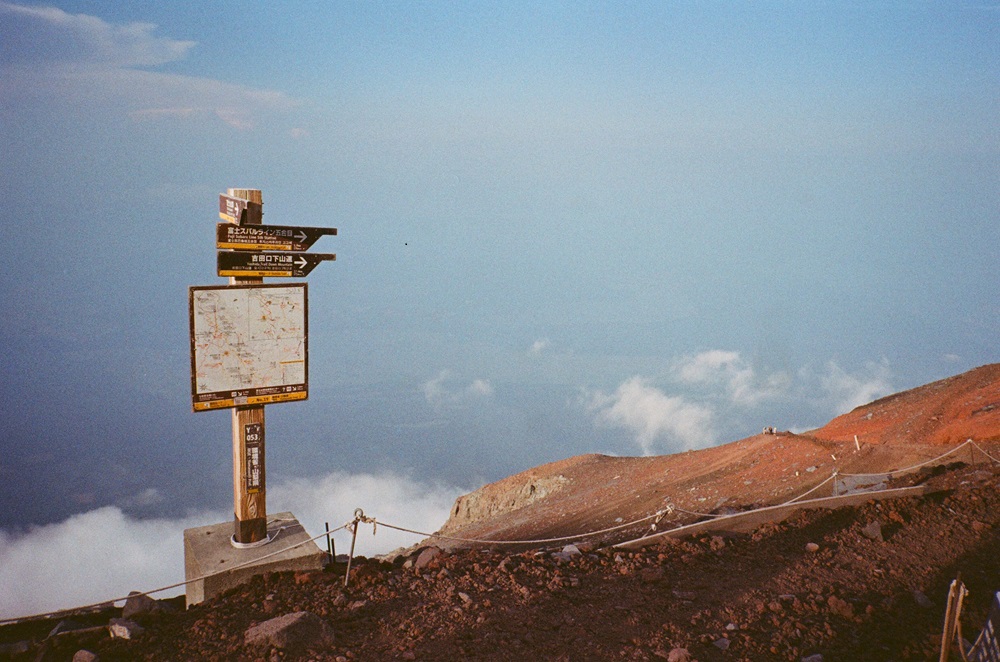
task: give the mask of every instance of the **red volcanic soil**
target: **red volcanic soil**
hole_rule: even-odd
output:
[[[1000,442],[1000,364],[991,364],[965,373],[880,399],[836,418],[811,434],[818,438],[842,441],[852,441],[855,435],[864,443],[884,445],[908,445],[917,444],[949,446],[958,444],[970,438],[979,441]]]
[[[586,455],[547,464],[497,482],[459,499],[442,533],[465,538],[491,538],[493,544],[436,539],[391,560],[356,559],[349,585],[344,587],[344,562],[310,575],[272,574],[186,610],[163,610],[135,618],[146,630],[134,640],[111,640],[102,627],[49,635],[56,622],[36,621],[0,628],[0,660],[69,660],[82,648],[98,654],[100,660],[441,660],[615,660],[847,662],[938,659],[948,586],[959,572],[969,591],[961,624],[966,639],[976,638],[1000,584],[1000,465],[991,458],[1000,458],[1000,366],[992,365],[870,403],[806,434],[779,433],[754,436],[721,447],[663,457],[627,458]],[[663,530],[717,514],[783,503],[796,496],[831,496],[834,474],[890,471],[937,459],[928,465],[884,479],[887,487],[921,486],[922,496],[866,501],[835,509],[800,510],[783,521],[765,522],[746,532],[720,530],[675,539],[658,535]],[[301,637],[283,645],[246,643],[246,630],[273,617],[308,611],[333,634],[333,639]],[[650,544],[636,550],[613,546],[650,533]],[[117,611],[78,616],[85,626],[117,615]],[[539,539],[576,535],[574,548]],[[941,459],[942,454],[970,437],[977,443]],[[619,527],[663,511],[655,532],[650,521]],[[535,540],[512,546],[496,540]]]

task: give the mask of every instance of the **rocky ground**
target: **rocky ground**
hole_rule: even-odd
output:
[[[278,574],[259,577],[246,586],[185,611],[159,602],[155,613],[128,614],[144,630],[130,639],[110,639],[106,625],[113,612],[75,616],[79,630],[48,636],[56,621],[24,623],[0,629],[0,660],[69,660],[83,648],[105,660],[605,660],[780,660],[841,661],[937,660],[948,586],[959,573],[969,590],[962,621],[966,638],[975,638],[1000,585],[1000,468],[958,463],[909,477],[934,489],[922,498],[877,502],[835,510],[805,511],[782,523],[765,525],[748,534],[668,541],[640,550],[551,548],[512,552],[501,549],[422,550],[392,562],[356,560],[346,589],[342,562],[310,575]],[[269,619],[299,612],[313,614],[292,642],[272,638],[248,644],[248,631]]]

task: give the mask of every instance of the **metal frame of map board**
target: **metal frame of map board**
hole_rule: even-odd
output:
[[[291,284],[252,284],[201,286],[189,286],[192,404],[195,412],[227,408],[305,400],[308,396],[308,294],[307,283]],[[199,391],[198,382],[199,359],[204,358],[198,348],[197,335],[201,330],[196,328],[195,301],[199,293],[208,291],[231,292],[238,290],[256,290],[277,289],[301,293],[302,311],[302,380],[296,382],[245,385],[247,384],[231,383],[221,388]]]

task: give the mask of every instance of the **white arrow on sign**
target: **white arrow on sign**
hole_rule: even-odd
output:
[[[296,262],[296,266],[301,269],[304,269],[308,263],[308,262],[304,257],[300,256],[299,256],[297,261]]]
[[[294,237],[297,241],[301,243],[305,243],[308,237],[308,235],[303,230],[299,230],[301,231],[296,235]]]

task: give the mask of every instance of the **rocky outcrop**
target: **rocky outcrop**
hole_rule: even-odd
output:
[[[561,474],[552,476],[534,475],[529,471],[499,482],[485,486],[469,494],[459,497],[452,508],[450,517],[442,531],[446,532],[462,526],[489,519],[518,510],[560,491],[572,480]]]

